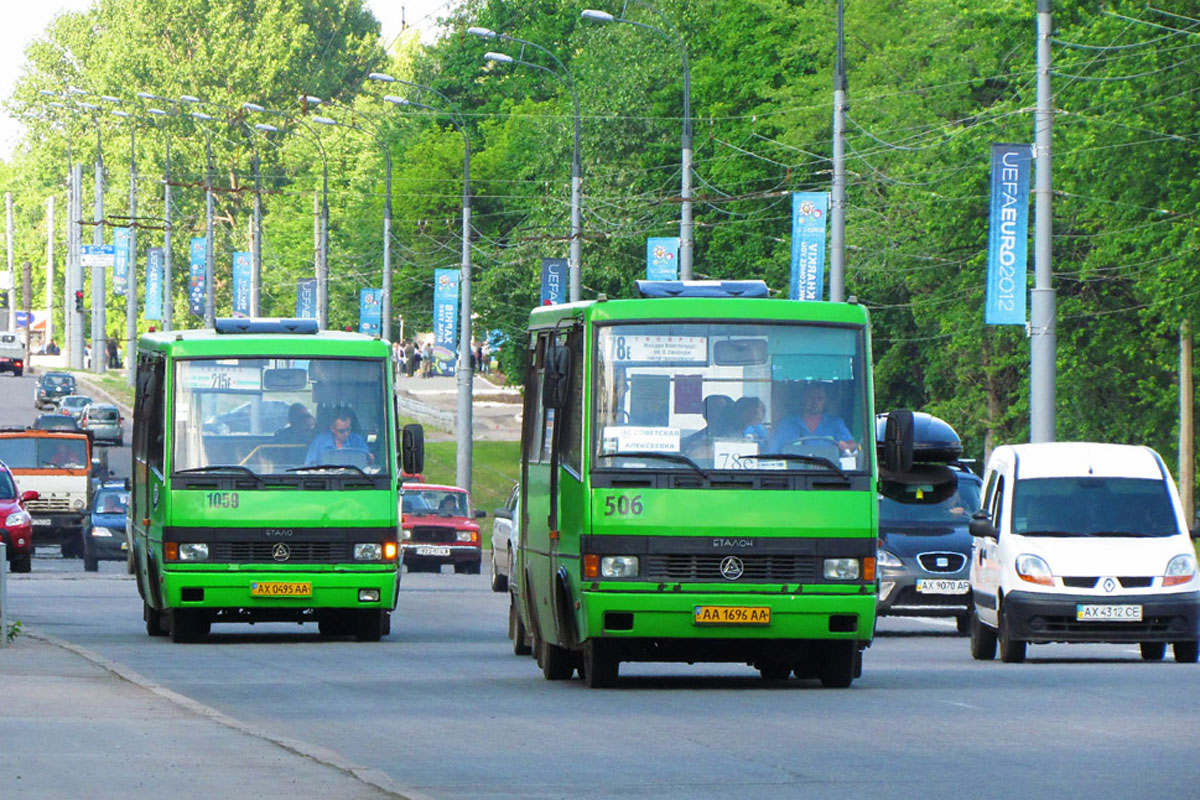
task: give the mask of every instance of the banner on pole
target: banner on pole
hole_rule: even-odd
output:
[[[566,302],[566,290],[569,268],[567,259],[557,258],[542,258],[541,285],[541,296],[540,305],[553,305]]]
[[[317,319],[317,278],[305,278],[297,280],[296,318]]]
[[[146,320],[161,320],[163,309],[163,280],[164,250],[159,247],[147,248],[147,259],[145,293],[145,309],[144,314]]]
[[[662,280],[673,281],[678,279],[678,268],[680,241],[679,237],[652,237],[647,239],[647,266],[646,275],[648,280]]]
[[[823,300],[826,233],[826,225],[829,197],[828,193],[792,193],[792,218],[791,273],[789,300]]]
[[[990,217],[985,312],[985,325],[1024,325],[1026,321],[1026,306],[1029,186],[1032,146],[1027,144],[993,144],[990,198]]]
[[[232,280],[233,299],[232,310],[233,316],[243,318],[250,316],[251,253],[247,252],[234,252],[233,257]]]
[[[114,255],[112,288],[114,296],[125,296],[128,279],[128,269],[132,254],[129,249],[130,241],[130,232],[129,228],[118,227],[113,229]]]
[[[435,340],[435,361],[433,368],[436,375],[453,375],[457,349],[458,306],[460,271],[456,269],[435,269],[434,304],[433,317]]]
[[[204,316],[206,301],[205,268],[207,245],[205,237],[193,237],[190,242],[190,276],[188,297],[190,313],[197,316]]]
[[[377,336],[381,334],[382,310],[382,289],[365,288],[360,290],[360,313],[359,332],[370,335]]]

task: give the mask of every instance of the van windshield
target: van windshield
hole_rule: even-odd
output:
[[[1014,488],[1012,531],[1025,535],[1072,536],[1161,537],[1175,535],[1179,530],[1173,505],[1163,480],[1107,477],[1067,477],[1017,480]]]

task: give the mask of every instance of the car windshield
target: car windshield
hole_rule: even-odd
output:
[[[129,495],[127,491],[116,489],[103,489],[96,493],[93,504],[93,512],[101,514],[125,514],[128,504]]]
[[[788,470],[869,471],[872,439],[873,431],[868,415],[863,333],[861,328],[798,324],[712,323],[613,324],[597,330],[597,381],[594,467],[628,470]]]
[[[13,469],[81,469],[87,467],[89,462],[85,440],[78,438],[30,437],[0,437],[0,460]]]
[[[1163,480],[1109,477],[1078,477],[1023,479],[1016,482],[1012,498],[1013,509],[1012,528],[1014,533],[1030,535],[1161,537],[1175,535],[1179,530],[1173,504]]]
[[[465,493],[445,490],[429,489],[414,490],[405,488],[403,497],[402,508],[404,513],[419,515],[451,516],[462,517],[469,516],[467,497]]]
[[[945,485],[927,484],[907,484],[881,480],[880,507],[880,524],[968,524],[971,514],[980,507],[980,486],[976,481],[967,479]]]
[[[0,500],[13,500],[17,497],[15,484],[11,476],[8,472],[0,472]]]
[[[208,471],[226,468],[260,474],[281,474],[305,468],[357,469],[369,474],[388,474],[390,467],[386,444],[386,407],[383,359],[326,359],[244,358],[180,360],[176,366],[174,409],[174,471]]]

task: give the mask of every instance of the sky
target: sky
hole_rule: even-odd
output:
[[[27,45],[42,34],[50,22],[61,13],[81,11],[93,5],[97,0],[45,0],[41,2],[16,2],[9,0],[4,11],[4,24],[0,26],[0,99],[6,99],[11,95],[25,59],[24,52]],[[444,14],[446,8],[457,4],[457,0],[365,0],[365,4],[381,22],[384,43],[390,43],[401,30],[403,22],[421,29],[423,38],[428,40],[438,16]],[[0,109],[0,159],[8,160],[23,132],[21,124]]]

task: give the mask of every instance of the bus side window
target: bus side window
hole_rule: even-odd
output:
[[[164,419],[165,405],[164,401],[165,383],[165,360],[161,358],[154,358],[149,365],[145,405],[143,411],[145,418],[145,435],[144,442],[146,459],[149,468],[156,470],[161,474],[164,468],[164,448],[165,430]]]
[[[560,442],[561,451],[560,458],[562,465],[572,469],[578,478],[582,476],[582,426],[583,400],[582,335],[577,329],[568,334],[567,345],[571,353],[569,398],[567,406],[560,411],[562,429]]]

